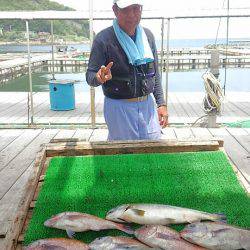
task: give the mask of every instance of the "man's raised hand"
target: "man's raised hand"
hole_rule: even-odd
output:
[[[111,79],[112,79],[112,77],[111,70],[110,70],[113,65],[113,62],[110,62],[107,66],[103,66],[105,65],[101,66],[101,67],[98,71],[96,75],[98,81],[102,84]]]

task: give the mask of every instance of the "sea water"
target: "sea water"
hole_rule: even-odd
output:
[[[202,76],[206,71],[205,69],[199,70],[193,70],[182,72],[169,72],[168,88],[170,92],[191,92],[204,91],[204,85],[203,81]],[[220,74],[219,78],[222,86],[223,87],[225,83],[226,85],[226,91],[239,91],[246,92],[250,91],[250,82],[249,78],[250,74],[250,68],[229,68],[227,70],[226,84],[224,80],[225,76],[225,69],[220,69]],[[85,75],[85,71],[80,73],[65,73],[55,74],[55,78],[58,80],[74,80],[79,82],[75,84],[75,91],[85,92],[89,91],[89,86],[86,82]],[[6,83],[0,86],[0,91],[5,91],[22,92],[29,91],[29,83],[28,74],[15,79],[10,80]],[[47,72],[32,73],[33,91],[36,92],[44,92],[49,91],[49,82],[52,77],[51,73]],[[166,73],[163,73],[162,81],[164,90],[166,85]],[[101,92],[101,86],[95,89]]]

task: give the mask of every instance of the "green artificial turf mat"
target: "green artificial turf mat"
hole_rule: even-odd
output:
[[[226,213],[229,223],[246,228],[250,228],[250,200],[239,183],[224,153],[220,151],[214,152],[179,153],[167,154],[139,154],[104,156],[58,157],[52,159],[46,174],[44,183],[38,197],[31,221],[25,235],[25,245],[40,238],[55,237],[66,237],[66,232],[62,230],[44,227],[43,222],[57,213],[68,211],[74,211],[92,214],[104,218],[107,211],[118,205],[126,203],[153,203],[166,204],[196,209],[213,213]],[[77,233],[76,238],[88,243],[97,237],[109,235],[119,235],[124,234],[117,230],[107,230],[109,231]]]
[[[245,121],[239,121],[230,123],[226,123],[224,124],[228,127],[239,128],[250,128],[250,120],[243,120]]]

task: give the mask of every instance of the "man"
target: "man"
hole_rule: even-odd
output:
[[[91,51],[86,77],[88,84],[96,87],[101,85],[105,96],[104,103],[104,116],[108,127],[109,133],[108,140],[130,140],[153,139],[160,139],[161,135],[161,127],[166,127],[168,123],[168,119],[167,108],[165,104],[158,67],[158,60],[155,42],[153,34],[147,28],[142,28],[140,24],[142,8],[141,0],[114,0],[113,10],[116,18],[113,22],[113,26],[105,29],[96,35]],[[157,106],[157,110],[152,95],[154,96]]]

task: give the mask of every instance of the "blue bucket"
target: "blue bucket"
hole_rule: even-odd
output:
[[[50,106],[51,110],[60,111],[64,111],[71,110],[75,109],[75,98],[74,81],[60,80],[51,80],[49,84],[50,94]]]

